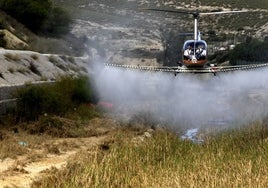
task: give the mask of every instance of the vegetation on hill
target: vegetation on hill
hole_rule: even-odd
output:
[[[44,34],[57,36],[65,34],[69,32],[69,26],[71,22],[71,19],[68,13],[63,9],[59,7],[54,7],[51,1],[49,0],[0,0],[0,9],[4,11],[16,19],[34,32],[36,33],[40,33]]]
[[[16,44],[15,48],[10,48],[8,42],[7,36],[4,32],[0,33],[0,47],[10,49],[25,50],[31,50],[36,51],[41,53],[45,53],[62,54],[74,56],[80,56],[84,55],[85,45],[84,47],[85,37],[77,37],[70,33],[60,35],[60,37],[53,35],[46,36],[45,37],[43,33],[41,36],[34,33],[22,24],[12,17],[4,12],[4,11],[0,10],[0,30],[7,30],[15,36],[9,40],[13,40],[17,37],[29,46],[26,48],[22,48]],[[61,29],[60,27],[56,27],[53,32],[59,34]],[[53,22],[53,24],[57,24],[57,22]],[[53,30],[52,28],[49,29]]]
[[[268,60],[268,40],[262,41],[260,41],[256,39],[248,38],[245,43],[242,43],[238,45],[231,51],[229,55],[230,63],[232,65],[243,64],[247,62],[267,62]]]
[[[84,43],[86,39],[83,37],[77,37],[69,32],[71,28],[72,19],[69,13],[61,6],[57,6],[50,0],[38,1],[40,0],[0,0],[0,47],[19,50],[31,50],[43,53],[64,54],[74,56],[80,56],[84,55],[85,47]],[[16,45],[11,45],[16,47],[10,47],[9,41],[16,41],[17,38],[27,45],[22,46]],[[11,35],[8,36],[4,30],[7,30]]]

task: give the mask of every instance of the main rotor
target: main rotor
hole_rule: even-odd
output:
[[[201,15],[211,15],[226,14],[230,14],[239,13],[248,12],[246,11],[229,11],[211,12],[199,12],[199,10],[198,9],[194,11],[190,11],[176,10],[162,9],[148,8],[144,8],[141,10],[157,11],[162,12],[166,12],[180,14],[185,14],[192,15],[194,19],[194,40],[196,41],[200,39],[199,33],[198,30],[198,20]]]
[[[188,14],[193,15],[194,18],[199,18],[200,15],[210,15],[225,14],[229,14],[238,13],[249,12],[244,10],[232,11],[218,11],[204,12],[200,12],[197,8],[195,11],[191,11],[175,10],[164,9],[148,8],[143,8],[140,10],[148,10],[152,11],[167,12],[181,14]]]

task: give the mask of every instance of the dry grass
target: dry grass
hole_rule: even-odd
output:
[[[50,154],[59,154],[63,151],[67,151],[74,148],[79,148],[79,139],[82,138],[96,136],[102,136],[108,134],[111,130],[116,129],[117,125],[116,121],[109,119],[94,118],[91,120],[82,120],[76,115],[77,120],[73,120],[66,118],[55,116],[44,116],[40,117],[39,121],[34,122],[22,123],[18,124],[14,126],[8,124],[8,126],[4,125],[1,126],[0,135],[0,159],[4,159],[9,158],[15,159],[20,156],[26,155],[34,161],[43,155]],[[66,141],[65,138],[71,139],[72,138],[76,138],[76,140]],[[62,138],[61,142],[59,140]]]
[[[189,141],[182,141],[175,135],[171,133],[163,131],[156,131],[151,138],[147,138],[140,144],[134,143],[131,134],[125,131],[121,131],[118,135],[114,137],[113,144],[108,144],[108,147],[97,147],[92,150],[82,152],[76,155],[64,170],[53,170],[49,172],[48,177],[34,183],[33,187],[265,187],[268,183],[268,170],[267,151],[268,147],[267,136],[267,128],[259,125],[254,125],[253,128],[227,131],[216,136],[209,137],[204,144],[195,144]]]
[[[10,73],[14,73],[15,71],[16,70],[12,67],[9,67],[8,70]]]
[[[25,74],[30,73],[30,70],[25,68],[20,68],[16,70],[18,71],[16,72],[22,73],[20,74]]]
[[[51,63],[56,64],[58,64],[59,63],[57,57],[53,55],[52,55],[48,57],[48,59]]]
[[[37,122],[17,125],[13,128],[10,126],[0,131],[0,158],[15,158],[19,156],[26,156],[25,160],[21,160],[0,175],[4,176],[4,173],[26,173],[24,165],[33,161],[37,161],[49,155],[54,157],[68,151],[79,151],[67,164],[66,168],[46,170],[42,174],[42,178],[33,183],[32,187],[265,187],[268,183],[268,163],[267,159],[268,145],[268,119],[261,123],[256,123],[244,128],[231,129],[202,137],[206,140],[202,144],[198,144],[182,139],[172,132],[154,127],[149,114],[143,114],[126,123],[117,121],[109,116],[95,114],[90,105],[86,105],[81,108],[75,109],[73,113],[68,114],[68,118],[53,116],[40,116]],[[105,139],[97,146],[92,147],[92,141],[84,137],[96,136],[105,135]],[[155,129],[146,130],[145,124]],[[19,144],[20,140],[27,144]]]
[[[56,66],[61,69],[65,71],[67,71],[67,69],[66,65],[63,64],[56,56],[52,55],[48,57],[48,60]]]
[[[4,55],[5,59],[9,61],[13,61],[18,62],[20,59],[19,55],[10,53],[5,53]]]
[[[44,135],[41,137],[34,135],[30,135],[28,134],[24,131],[20,129],[15,128],[15,133],[13,129],[0,128],[2,129],[2,130],[0,134],[1,139],[0,144],[0,159],[10,158],[15,159],[20,156],[25,155],[36,157],[32,151],[34,149],[42,149],[42,143],[46,141],[48,138],[48,136]]]
[[[37,54],[32,54],[31,57],[33,60],[38,60],[39,58]]]

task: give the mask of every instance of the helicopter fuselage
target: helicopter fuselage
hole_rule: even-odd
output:
[[[184,65],[187,67],[203,67],[206,65],[207,61],[207,43],[203,40],[187,40],[184,44],[183,46],[182,53],[183,58],[182,56],[183,65]]]

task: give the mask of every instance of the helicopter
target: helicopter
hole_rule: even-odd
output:
[[[212,64],[208,62],[208,46],[206,41],[201,39],[201,33],[198,29],[198,22],[200,17],[206,15],[234,14],[249,12],[245,10],[228,11],[224,11],[200,12],[199,10],[191,11],[178,10],[178,9],[173,10],[165,9],[147,8],[143,8],[139,10],[146,11],[153,11],[173,13],[177,14],[181,14],[192,15],[194,20],[194,31],[191,35],[194,39],[186,40],[182,47],[182,61],[177,62],[180,65],[171,67],[161,66],[163,67],[155,66],[141,66],[116,64],[112,64],[106,63],[106,66],[121,67],[121,68],[132,69],[150,71],[156,71],[174,73],[175,77],[179,73],[193,73],[197,74],[204,73],[213,73],[215,77],[217,72],[225,72],[241,70],[246,70],[265,67],[268,66],[268,63],[258,64],[237,65],[231,66],[219,66]]]
[[[205,67],[211,64],[207,64],[208,60],[208,56],[207,51],[208,46],[206,41],[201,39],[201,34],[199,30],[198,29],[198,21],[201,15],[207,15],[228,14],[242,13],[247,12],[242,10],[236,11],[231,11],[211,12],[199,12],[198,10],[192,11],[171,10],[163,9],[145,8],[141,10],[143,10],[156,11],[174,13],[179,14],[189,14],[193,16],[194,20],[194,28],[193,39],[185,41],[182,48],[182,63],[179,63],[180,66],[193,67]]]

